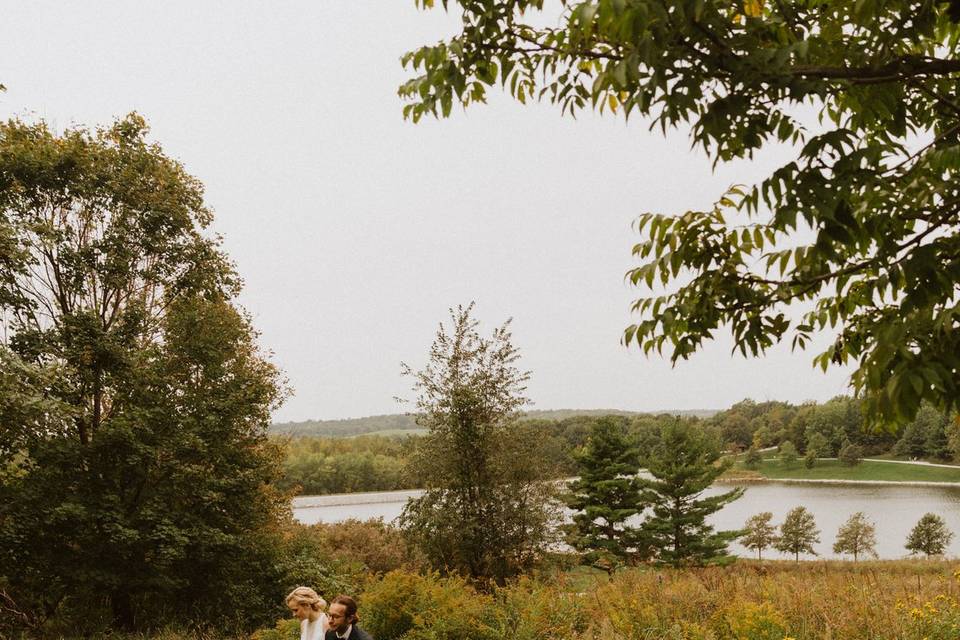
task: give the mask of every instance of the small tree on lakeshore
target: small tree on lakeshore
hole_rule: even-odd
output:
[[[750,517],[746,522],[744,526],[744,534],[740,541],[743,546],[749,549],[756,550],[758,554],[758,560],[762,560],[762,551],[770,547],[777,541],[776,528],[771,522],[773,515],[771,512],[763,512]]]
[[[817,555],[812,545],[820,543],[820,531],[817,529],[813,515],[803,506],[797,506],[789,512],[780,527],[780,534],[773,546],[782,553],[790,553],[795,555],[795,560],[799,563],[799,556],[801,552]]]
[[[931,513],[926,513],[910,532],[905,546],[912,554],[923,553],[928,557],[935,555],[942,555],[955,535],[948,529],[944,520],[938,515]]]
[[[675,419],[661,425],[659,441],[649,455],[646,466],[653,479],[642,479],[642,485],[648,492],[652,505],[652,516],[644,522],[643,528],[662,563],[674,566],[726,563],[734,559],[727,553],[727,545],[741,535],[739,531],[715,531],[706,522],[706,517],[743,495],[744,488],[737,488],[715,496],[701,497],[702,493],[733,463],[730,459],[722,459],[718,439],[689,421]]]
[[[865,554],[877,557],[876,548],[876,537],[875,526],[868,520],[863,512],[857,512],[850,517],[847,522],[842,525],[838,531],[837,538],[833,546],[834,553],[843,554],[852,554],[856,563],[859,556]]]
[[[792,442],[788,440],[781,443],[779,451],[779,456],[782,463],[786,466],[792,466],[796,463],[798,456],[796,448]]]
[[[640,481],[637,475],[640,469],[639,450],[628,434],[622,421],[614,417],[605,417],[594,423],[588,442],[576,455],[580,477],[569,485],[571,493],[566,498],[566,506],[574,511],[571,524],[566,527],[568,541],[575,549],[584,552],[583,560],[588,564],[612,572],[618,565],[634,563],[648,553],[649,546],[643,542],[644,537],[639,527],[629,525],[628,521],[641,513],[645,507]]]

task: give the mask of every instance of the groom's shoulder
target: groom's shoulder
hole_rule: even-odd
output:
[[[362,629],[358,627],[354,627],[353,631],[349,640],[373,640],[369,633]]]

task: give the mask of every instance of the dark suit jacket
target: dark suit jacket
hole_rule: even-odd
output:
[[[372,640],[371,636],[356,625],[354,625],[350,634],[348,640]],[[333,629],[329,629],[325,635],[324,640],[338,640],[336,633]]]

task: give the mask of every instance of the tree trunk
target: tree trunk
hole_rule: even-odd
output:
[[[123,589],[119,589],[112,592],[110,596],[110,602],[115,626],[119,629],[130,632],[135,631],[135,623],[133,606],[131,597],[129,592]]]

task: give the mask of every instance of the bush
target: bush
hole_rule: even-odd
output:
[[[504,637],[509,637],[515,640],[540,640],[546,638],[553,640],[572,640],[580,638],[585,631],[588,623],[588,612],[582,598],[576,594],[564,589],[564,584],[548,584],[524,578],[515,584],[496,593],[499,608],[504,618]]]
[[[505,636],[497,622],[498,614],[491,596],[479,593],[458,577],[441,578],[436,574],[420,575],[402,571],[392,571],[368,588],[361,600],[361,624],[377,640],[457,640],[495,640]]]
[[[399,529],[378,518],[365,521],[349,519],[339,523],[314,525],[310,528],[320,544],[330,556],[363,564],[366,570],[375,574],[383,574],[396,569],[416,570],[424,566],[425,561],[422,555],[413,547],[409,545]]]
[[[259,630],[252,635],[251,640],[300,640],[300,621],[294,618],[280,619],[273,628]]]
[[[838,459],[843,465],[850,466],[854,466],[860,463],[863,457],[863,451],[860,446],[848,442],[841,449],[838,455]]]
[[[778,612],[768,603],[757,604],[750,602],[733,604],[725,613],[725,618],[733,638],[740,640],[782,640],[789,635],[782,615]]]
[[[293,524],[285,533],[284,547],[280,567],[282,591],[276,594],[278,607],[283,605],[282,598],[294,588],[303,585],[310,586],[328,600],[339,593],[359,593],[367,579],[367,574],[363,563],[351,557],[339,555],[329,547],[326,532],[323,528]]]

